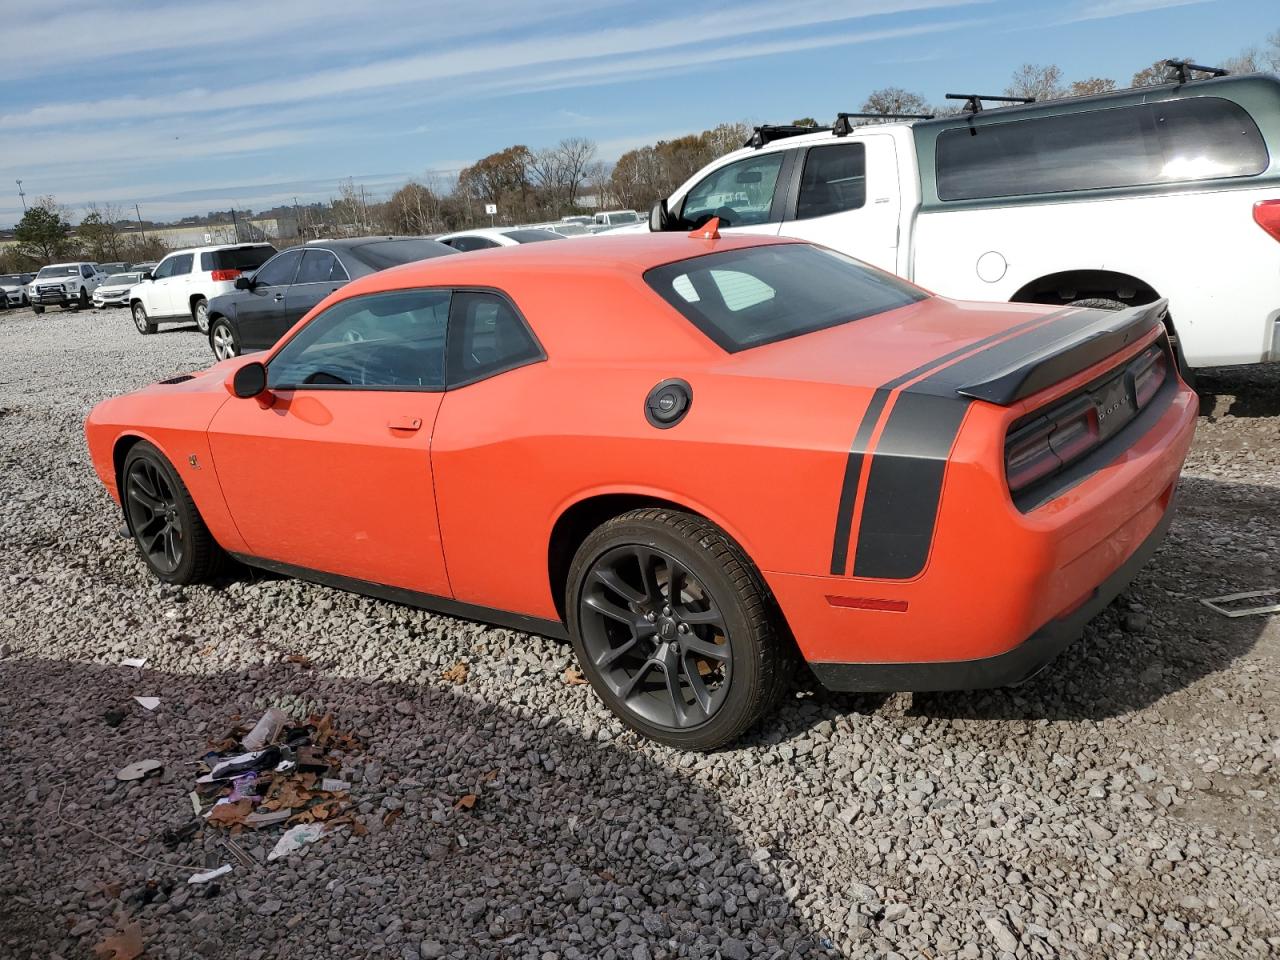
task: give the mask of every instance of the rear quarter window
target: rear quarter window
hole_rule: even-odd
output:
[[[773,244],[695,257],[645,271],[644,281],[662,298],[723,349],[731,353],[798,336],[883,313],[926,299],[927,293],[905,282],[831,250],[806,244]]]
[[[1270,160],[1263,137],[1251,116],[1236,103],[1215,96],[1191,98],[948,129],[938,135],[936,154],[938,199],[948,201],[1031,195],[1245,177],[1265,172]]]
[[[259,247],[237,248],[201,253],[201,271],[228,270],[253,271],[260,267],[278,251],[273,247],[268,245]]]

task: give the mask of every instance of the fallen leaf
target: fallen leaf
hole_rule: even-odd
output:
[[[364,824],[358,820],[354,820],[351,824],[351,831],[354,836],[361,837],[368,835],[368,831]]]
[[[473,808],[476,802],[477,798],[475,794],[468,793],[457,800],[453,807],[456,810],[464,809],[469,810]]]
[[[389,827],[402,815],[403,811],[402,809],[392,809],[383,817],[383,823],[384,827]]]
[[[465,682],[467,678],[469,668],[465,662],[459,661],[440,675],[440,680],[457,685]]]
[[[330,714],[326,714],[315,722],[316,731],[314,737],[314,743],[316,747],[324,748],[332,737],[333,731],[332,718]]]
[[[499,773],[499,769],[494,769],[489,771],[482,776],[481,781],[486,783],[491,782],[496,779]]]
[[[308,668],[312,666],[312,661],[306,655],[290,654],[284,658],[286,663],[296,664]]]
[[[134,960],[142,954],[143,950],[141,927],[140,923],[134,922],[96,946],[93,951],[102,960]]]
[[[564,672],[563,677],[565,684],[570,685],[584,685],[589,682],[580,670],[572,666],[568,666]]]
[[[231,803],[221,803],[214,806],[207,819],[208,822],[227,826],[241,823],[246,816],[252,811],[252,802],[248,799],[242,799]]]

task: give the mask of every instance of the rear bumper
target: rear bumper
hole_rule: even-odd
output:
[[[1085,603],[1068,614],[1048,622],[1019,645],[998,655],[972,660],[917,663],[854,663],[813,662],[809,665],[817,678],[827,689],[846,692],[944,691],[982,689],[1016,685],[1032,677],[1081,636],[1084,626],[1114,600],[1134,578],[1163,542],[1174,515],[1174,502],[1172,498],[1159,523],[1128,559],[1099,585]]]

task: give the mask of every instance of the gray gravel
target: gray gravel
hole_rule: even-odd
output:
[[[924,696],[836,697],[804,688],[742,745],[709,757],[684,756],[623,732],[585,687],[566,683],[567,646],[241,570],[213,588],[164,588],[145,572],[87,461],[80,424],[93,401],[208,362],[208,348],[192,328],[139,337],[124,312],[0,315],[0,957],[83,957],[116,929],[139,923],[148,958],[383,957],[659,958],[664,957],[1265,957],[1280,953],[1280,804],[1279,617],[1221,620],[1196,598],[1280,583],[1280,370],[1248,370],[1205,376],[1205,411],[1170,540],[1141,578],[1049,671],[1017,690]],[[191,761],[239,715],[252,721],[268,705],[327,711],[368,745],[347,772],[367,836],[339,830],[294,858],[265,862],[278,832],[239,836],[253,868],[239,864],[212,889],[184,883],[194,869],[234,862],[211,832],[166,850],[160,834],[190,819]],[[114,779],[117,768],[148,757],[165,762],[162,776],[129,784]],[[469,665],[462,684],[440,679],[457,662]],[[133,694],[161,698],[154,714],[132,703]],[[102,719],[111,707],[126,708],[117,728]],[[119,667],[122,657],[147,657],[145,669]],[[469,792],[479,798],[471,810],[454,807]]]

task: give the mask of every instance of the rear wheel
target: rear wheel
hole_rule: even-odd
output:
[[[144,335],[156,333],[157,325],[149,319],[144,305],[140,302],[135,302],[132,307],[132,314],[135,325],[139,332]]]
[[[122,473],[121,490],[128,526],[143,559],[155,574],[165,582],[184,585],[205,581],[217,570],[222,556],[180,477],[158,449],[146,442],[139,442],[128,452]]]
[[[43,314],[45,310],[45,307],[41,305],[32,305],[31,310],[36,314]]]
[[[86,310],[90,305],[89,296],[86,289],[83,286],[80,290],[76,305],[76,309],[81,310]]]
[[[193,317],[200,332],[207,335],[210,330],[210,323],[207,300],[202,297],[196,300],[192,308]]]
[[[213,321],[210,330],[210,344],[215,357],[219,360],[223,360],[240,355],[240,344],[235,331],[225,318],[219,317]]]
[[[651,739],[682,749],[709,750],[736,739],[775,705],[787,680],[787,656],[763,582],[746,555],[722,530],[700,517],[664,509],[639,509],[610,520],[589,535],[577,552],[569,572],[566,608],[577,659],[599,696],[624,723]]]

